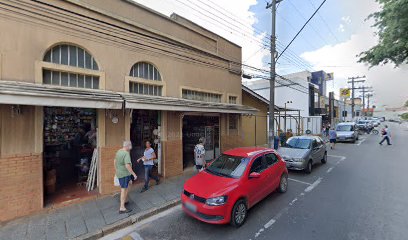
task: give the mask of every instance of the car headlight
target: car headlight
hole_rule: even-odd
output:
[[[221,197],[210,198],[206,200],[206,204],[210,206],[219,206],[225,204],[227,200],[227,196],[219,196]]]
[[[296,162],[301,162],[305,160],[302,158],[293,158],[293,161]]]

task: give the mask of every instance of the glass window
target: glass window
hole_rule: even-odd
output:
[[[69,46],[69,65],[75,67],[77,67],[77,47],[75,46]]]
[[[68,65],[68,54],[69,56],[68,50],[68,46],[66,45],[62,45],[60,49],[61,49],[61,60],[60,64],[64,65]]]
[[[289,139],[286,144],[286,147],[290,148],[301,149],[309,149],[311,144],[311,140],[309,139],[305,139],[294,137],[293,137]]]
[[[93,78],[93,89],[99,89],[99,77],[95,76],[91,77]]]
[[[69,74],[69,86],[72,87],[78,87],[78,85],[77,74],[71,74],[73,73]]]
[[[60,46],[58,46],[54,47],[51,51],[51,62],[54,63],[59,64],[60,62]]]
[[[251,167],[250,172],[250,173],[254,172],[259,173],[263,172],[267,167],[265,164],[265,160],[264,162],[263,157],[259,157],[255,159]]]
[[[92,76],[86,76],[85,79],[85,88],[93,89],[92,88]]]
[[[68,86],[69,84],[68,73],[64,72],[61,72],[61,86]]]
[[[265,156],[266,162],[268,166],[271,166],[278,162],[278,159],[276,155],[271,153],[270,154],[266,154]]]
[[[182,91],[182,98],[190,100],[202,101],[207,102],[217,102],[217,103],[221,102],[221,96],[220,94],[216,94],[203,92],[196,91],[184,89]]]
[[[80,88],[84,88],[85,86],[85,77],[84,75],[80,75],[79,73],[78,78],[78,87]]]
[[[51,81],[51,71],[47,70],[44,70],[43,73],[43,80],[44,84],[49,84],[53,83]]]
[[[235,96],[229,96],[229,103],[232,104],[237,104],[237,97]]]
[[[85,62],[83,61],[85,61],[84,57],[85,59],[84,55],[85,53],[83,49],[78,48],[78,62],[77,66],[81,68],[85,68]]]
[[[85,53],[85,68],[88,69],[93,69],[92,66],[92,58],[90,54],[86,52]]]
[[[60,85],[60,72],[52,71],[52,85]]]
[[[249,162],[249,158],[245,158],[241,157],[233,156],[222,154],[215,160],[213,162],[205,171],[211,174],[218,176],[233,178],[237,178],[241,177],[245,170]]]
[[[237,130],[238,128],[238,115],[232,114],[230,114],[229,117],[229,129],[232,130]]]
[[[144,62],[139,62],[141,63],[137,63],[133,66],[132,67],[130,72],[130,76],[134,77],[141,78],[149,80],[154,80],[161,81],[161,77],[159,72],[154,65]]]

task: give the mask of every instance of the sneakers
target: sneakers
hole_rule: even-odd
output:
[[[142,188],[140,192],[141,193],[142,193],[148,190],[148,188]]]

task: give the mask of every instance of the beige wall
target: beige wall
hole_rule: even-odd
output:
[[[244,140],[244,146],[266,146],[267,142],[267,119],[268,105],[264,103],[252,96],[243,91],[242,98],[242,103],[247,106],[250,106],[259,110],[255,115],[251,116],[242,116],[242,129]]]
[[[224,101],[228,93],[240,96],[240,88],[241,80],[240,75],[233,74],[226,69],[221,69],[194,63],[165,55],[162,51],[158,53],[152,52],[157,50],[142,50],[140,43],[178,53],[185,52],[178,49],[170,49],[169,45],[163,46],[141,39],[139,35],[119,30],[109,31],[103,30],[87,21],[80,20],[77,16],[72,16],[72,23],[106,33],[115,35],[134,42],[115,39],[108,40],[109,36],[61,22],[68,19],[55,13],[51,16],[62,21],[41,20],[35,15],[29,18],[16,14],[12,14],[0,9],[0,13],[10,17],[0,17],[0,29],[8,34],[1,35],[0,53],[2,57],[1,79],[31,82],[35,82],[36,62],[41,62],[44,54],[51,46],[60,43],[71,43],[83,47],[93,55],[105,77],[105,85],[107,90],[120,91],[125,91],[125,76],[129,75],[130,70],[133,64],[140,61],[152,62],[159,70],[166,85],[166,96],[180,97],[180,86],[193,87],[209,91],[214,90],[224,93]],[[131,5],[123,1],[93,0],[82,0],[100,8],[107,8],[113,14],[121,13],[127,20],[131,20],[142,25],[148,25],[148,30],[154,30],[155,33],[148,32],[137,26],[131,26],[103,15],[90,12],[61,1],[52,1],[50,2],[76,11],[117,25],[124,26],[131,30],[173,42],[177,40],[201,47],[200,39],[207,39],[207,37],[190,30],[168,18],[160,17],[139,7]],[[241,49],[221,38],[215,38],[217,45],[221,46],[220,53],[226,53],[236,60],[240,58]],[[228,68],[229,62],[216,57],[206,56],[187,50],[184,54],[214,64]],[[24,0],[25,4],[21,6],[17,3],[11,3],[17,6],[33,10],[37,4],[29,0],[27,5]],[[41,78],[41,69],[37,69],[38,77]],[[165,38],[170,33],[175,39]],[[208,50],[209,54],[217,54],[212,52]],[[32,4],[34,8],[29,8]]]

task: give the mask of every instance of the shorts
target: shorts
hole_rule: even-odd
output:
[[[201,170],[203,167],[203,165],[196,165],[196,169],[199,170]]]
[[[133,180],[133,176],[131,175],[121,178],[118,178],[120,185],[121,188],[126,189],[128,188],[129,184],[129,182]]]
[[[336,139],[330,139],[330,143],[336,143]]]

